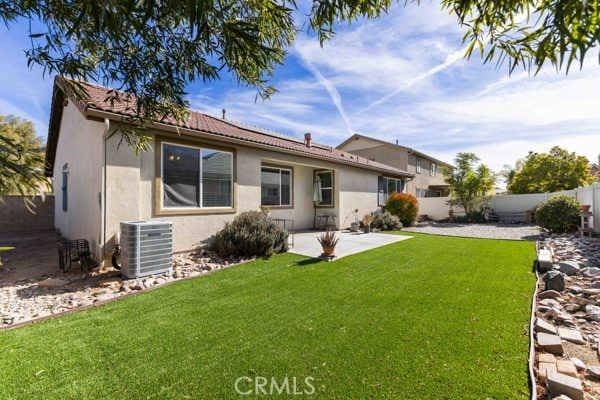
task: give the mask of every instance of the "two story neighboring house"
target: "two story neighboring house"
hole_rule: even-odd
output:
[[[449,188],[444,179],[441,169],[443,167],[452,168],[452,165],[408,147],[359,134],[354,134],[339,145],[337,149],[351,153],[404,170],[414,175],[414,179],[408,180],[403,190],[418,197],[442,197],[448,195]]]

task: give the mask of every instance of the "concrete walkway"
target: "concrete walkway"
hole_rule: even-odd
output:
[[[409,239],[412,237],[382,233],[353,233],[345,231],[342,232],[338,231],[339,241],[335,251],[335,259],[369,250],[389,244]],[[289,249],[289,252],[315,258],[320,256],[322,252],[321,246],[316,238],[323,232],[313,232],[294,233],[294,246]]]

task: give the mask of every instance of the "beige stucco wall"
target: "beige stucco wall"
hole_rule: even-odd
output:
[[[416,195],[416,188],[426,189],[431,185],[446,185],[442,171],[442,166],[437,162],[437,172],[435,176],[430,176],[430,171],[432,160],[413,154],[408,155],[408,166],[407,171],[410,173],[415,175],[414,179],[408,182],[407,187],[407,192]],[[421,172],[417,174],[416,163],[417,158],[420,158],[421,162]]]
[[[364,215],[373,213],[378,209],[377,202],[378,174],[376,173],[357,169],[344,169],[339,172],[340,226],[347,229],[354,220],[355,210],[358,210],[358,217],[360,221]]]
[[[343,227],[350,225],[352,209],[358,208],[361,215],[377,210],[377,173],[357,168],[324,162],[304,157],[282,154],[270,151],[239,146],[227,145],[234,148],[236,153],[234,169],[236,173],[235,213],[222,214],[157,216],[154,211],[155,173],[155,145],[151,151],[137,155],[125,145],[117,148],[118,137],[110,139],[108,143],[107,192],[107,235],[108,243],[113,243],[118,230],[120,221],[152,218],[172,221],[173,225],[175,251],[187,250],[205,244],[206,240],[221,228],[227,221],[231,221],[235,215],[247,210],[259,210],[261,197],[260,170],[262,164],[286,166],[293,168],[293,207],[282,209],[272,208],[271,213],[274,218],[294,219],[294,229],[307,229],[313,227],[314,209],[312,200],[313,192],[313,174],[315,169],[332,169],[335,174],[335,207],[319,209],[316,213],[330,213],[336,215],[339,225]]]
[[[444,177],[441,171],[442,166],[438,163],[436,176],[430,176],[430,168],[432,160],[425,157],[414,154],[407,148],[391,144],[383,144],[380,142],[361,137],[358,137],[353,140],[345,144],[342,148],[344,150],[372,160],[376,161],[401,169],[415,175],[414,179],[408,181],[406,187],[405,192],[416,195],[416,188],[426,189],[431,185],[445,185]],[[416,165],[417,157],[421,159],[421,172],[417,174]]]
[[[55,227],[68,239],[74,239],[83,238],[89,241],[93,251],[97,250],[101,240],[101,203],[103,142],[104,123],[85,119],[73,103],[69,101],[67,106],[63,110],[62,120],[53,173],[54,191],[55,191],[54,214]],[[62,210],[62,173],[64,164],[68,164],[69,175],[68,180],[68,208],[66,212]]]

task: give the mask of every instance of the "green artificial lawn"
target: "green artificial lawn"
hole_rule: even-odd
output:
[[[260,377],[272,378],[281,386],[287,376],[291,394],[295,376],[297,391],[311,393],[310,386],[316,388],[313,397],[344,399],[528,399],[527,366],[529,305],[535,278],[531,271],[534,254],[534,243],[411,234],[414,238],[328,263],[318,262],[291,254],[279,255],[113,302],[107,305],[33,325],[0,333],[0,399],[208,399],[253,397],[237,395],[233,387],[237,378],[246,376],[238,386],[243,392],[252,389],[248,380]]]

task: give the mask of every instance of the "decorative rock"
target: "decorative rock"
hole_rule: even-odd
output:
[[[585,288],[587,289],[583,289],[583,294],[590,296],[593,296],[600,295],[600,288]]]
[[[541,273],[546,272],[552,269],[553,268],[552,261],[552,255],[549,249],[540,249],[538,253],[538,266],[537,264],[538,271],[543,272]]]
[[[553,308],[560,309],[561,305],[560,304],[557,300],[549,298],[546,298],[539,301],[539,304]]]
[[[570,304],[566,304],[564,307],[565,310],[571,313],[573,313],[581,309],[581,305],[572,303],[568,303]]]
[[[556,358],[553,354],[549,353],[538,353],[538,362],[554,363],[556,362]]]
[[[595,277],[600,276],[600,268],[596,267],[589,267],[591,268],[586,268],[581,270],[581,272],[584,276],[589,277]]]
[[[548,272],[544,277],[545,287],[546,290],[555,290],[561,292],[564,290],[565,286],[564,276],[561,272],[552,270]]]
[[[573,356],[570,360],[572,361],[575,366],[577,370],[585,370],[586,368],[586,366],[584,362],[578,358],[574,357]]]
[[[600,378],[600,366],[589,366],[591,367],[587,367],[586,371],[588,375],[589,375],[595,378]]]
[[[573,362],[569,360],[563,360],[561,359],[556,361],[556,368],[559,373],[565,374],[570,376],[577,377],[577,369]]]
[[[539,333],[543,333],[556,334],[557,332],[557,328],[552,324],[540,318],[537,318],[535,322],[535,331]]]
[[[556,372],[548,374],[548,390],[551,396],[565,395],[574,400],[584,400],[584,396],[583,387],[580,380],[576,378]]]
[[[581,268],[579,263],[575,261],[562,261],[564,262],[559,262],[558,266],[558,270],[565,274],[569,276],[575,275],[579,273]]]
[[[544,351],[551,352],[549,353],[562,355],[564,350],[563,349],[562,342],[560,337],[556,335],[545,333],[538,333],[536,335],[539,347]]]
[[[568,289],[570,293],[577,295],[578,294],[582,293],[583,289],[580,286],[574,285]]]
[[[552,363],[546,362],[539,362],[538,367],[538,372],[539,378],[542,383],[546,383],[548,375],[552,373],[556,373],[557,371],[556,365],[553,361]]]
[[[599,322],[600,322],[600,307],[590,304],[589,304],[585,306],[585,311],[588,318],[594,321]]]
[[[578,330],[561,327],[559,327],[558,330],[558,334],[561,338],[562,339],[578,344],[584,344],[586,343],[581,334]]]
[[[559,396],[555,397],[551,400],[574,400],[569,397],[565,395],[561,395]]]
[[[48,278],[38,283],[38,287],[45,288],[54,288],[61,287],[69,283],[68,282],[68,281],[56,278]]]
[[[561,296],[561,293],[558,292],[554,290],[547,290],[538,294],[537,298],[541,300],[544,299],[555,299]]]

